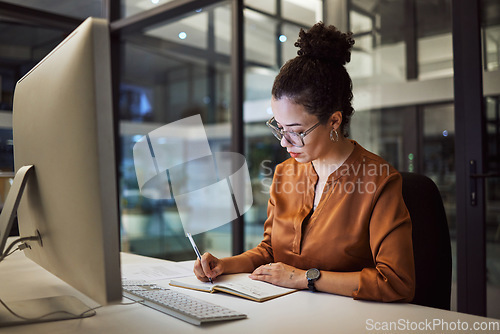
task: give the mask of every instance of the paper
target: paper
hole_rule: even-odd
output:
[[[189,276],[193,276],[193,261],[188,261],[184,262],[170,262],[150,264],[122,264],[122,279],[129,280],[143,280],[148,282],[153,281],[157,281]]]

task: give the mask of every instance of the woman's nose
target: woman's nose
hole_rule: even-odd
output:
[[[281,139],[280,143],[282,147],[287,147],[292,146],[290,142],[287,140],[285,136],[284,135]]]

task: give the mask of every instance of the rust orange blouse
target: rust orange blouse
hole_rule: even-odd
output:
[[[318,177],[311,163],[299,163],[290,158],[276,167],[270,192],[270,199],[268,205],[268,217],[264,225],[264,238],[258,246],[239,255],[250,259],[255,267],[272,262],[282,262],[304,270],[315,268],[328,271],[347,272],[361,271],[358,290],[353,292],[352,298],[381,301],[411,301],[414,294],[415,280],[410,217],[402,197],[402,180],[400,174],[380,157],[366,150],[354,141],[355,148],[349,157],[329,178],[317,208],[313,211],[314,190]]]

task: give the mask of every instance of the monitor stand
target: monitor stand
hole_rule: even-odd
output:
[[[4,327],[44,322],[84,318],[96,315],[95,311],[73,296],[59,296],[17,301],[3,301],[0,295],[0,327]],[[26,184],[29,177],[34,171],[34,165],[21,167],[16,174],[10,190],[7,195],[4,206],[0,215],[0,261],[3,260],[4,250],[21,198]],[[39,232],[37,236],[29,237],[26,239],[37,239],[40,243],[42,242]]]
[[[13,222],[17,214],[17,210],[26,184],[29,176],[34,170],[34,166],[32,165],[21,167],[15,175],[15,176],[10,189],[6,197],[0,216],[0,261],[3,259],[4,249],[12,227]]]

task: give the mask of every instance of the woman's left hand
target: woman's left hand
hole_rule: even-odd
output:
[[[307,288],[307,280],[305,276],[305,271],[280,262],[278,263],[271,263],[261,266],[254,270],[249,277],[253,279],[268,282],[280,286],[290,288],[303,289]]]

